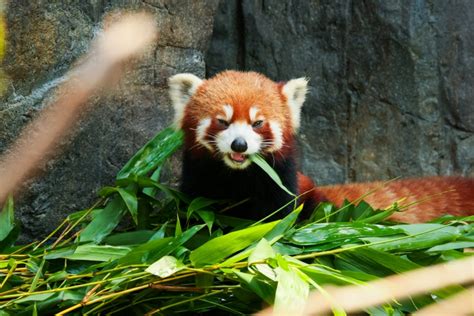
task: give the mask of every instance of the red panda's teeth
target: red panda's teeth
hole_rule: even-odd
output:
[[[239,153],[231,153],[230,156],[231,159],[237,162],[244,162],[246,159],[246,155]]]

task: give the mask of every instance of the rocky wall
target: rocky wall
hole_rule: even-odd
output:
[[[83,114],[80,123],[71,127],[72,135],[63,142],[60,153],[41,170],[39,176],[28,183],[17,200],[16,214],[23,223],[23,238],[30,239],[46,234],[69,213],[89,206],[97,197],[97,192],[100,187],[113,184],[115,174],[140,146],[172,121],[172,111],[167,92],[166,79],[176,73],[191,72],[204,77],[205,71],[204,56],[212,30],[213,18],[218,1],[161,0],[153,1],[113,1],[89,0],[85,1],[10,1],[7,10],[8,46],[3,66],[8,78],[8,90],[0,102],[0,153],[5,151],[24,126],[45,106],[62,77],[75,61],[86,51],[91,40],[100,28],[103,17],[116,10],[144,10],[152,13],[156,18],[160,34],[155,49],[128,71],[125,78],[115,90],[93,98],[89,103],[87,113]]]
[[[221,1],[215,20],[214,31],[206,59],[208,76],[225,69],[253,70],[261,72],[278,81],[304,76],[310,78],[311,89],[303,110],[300,138],[302,169],[320,184],[336,183],[428,175],[459,175],[474,176],[474,65],[474,7],[471,1],[404,0],[394,1],[310,0],[298,1],[260,0]]]

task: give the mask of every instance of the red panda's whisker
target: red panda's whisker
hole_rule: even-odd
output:
[[[191,146],[189,150],[191,150],[197,148],[202,148],[205,146],[200,143],[196,143],[195,145]]]

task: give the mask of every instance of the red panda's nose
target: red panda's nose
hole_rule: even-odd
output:
[[[233,151],[241,153],[246,151],[248,147],[246,142],[244,138],[240,137],[237,137],[231,144],[231,148]]]

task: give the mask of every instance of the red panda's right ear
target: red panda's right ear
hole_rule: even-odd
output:
[[[305,78],[300,78],[296,79],[293,79],[287,82],[282,88],[282,93],[286,96],[290,112],[293,128],[295,132],[300,126],[300,120],[301,108],[305,100],[308,87],[307,87],[309,79]]]
[[[175,125],[177,128],[181,128],[184,115],[184,111],[186,106],[193,95],[196,91],[198,87],[202,84],[203,80],[192,74],[186,73],[178,74],[173,76],[168,79],[169,93],[175,113],[174,120]]]

